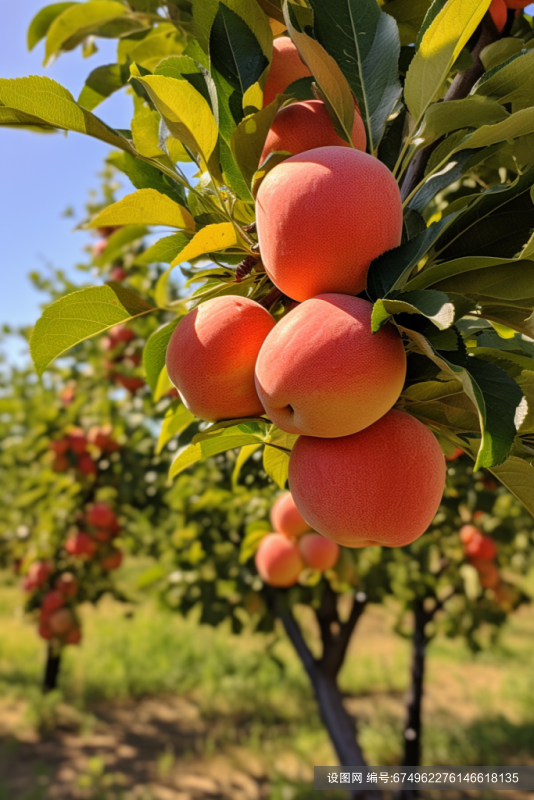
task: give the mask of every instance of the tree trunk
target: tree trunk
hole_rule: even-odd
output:
[[[54,690],[57,686],[61,662],[61,652],[55,650],[49,645],[47,653],[47,658],[43,682],[43,693],[47,693]]]
[[[422,712],[422,704],[424,688],[424,677],[426,650],[428,639],[425,633],[425,627],[432,617],[424,609],[422,602],[417,601],[414,610],[414,628],[411,673],[411,683],[408,691],[407,702],[407,714],[404,734],[405,744],[403,766],[419,766],[421,759]]]
[[[345,623],[340,623],[335,602],[335,596],[330,587],[326,587],[321,608],[317,613],[323,646],[323,657],[319,660],[314,659],[303,637],[299,626],[290,610],[282,606],[281,602],[276,602],[276,612],[283,624],[287,634],[301,660],[310,679],[319,708],[321,718],[326,728],[341,766],[363,767],[367,766],[357,739],[357,730],[356,721],[345,708],[342,694],[337,683],[337,676],[344,659],[351,635],[365,606],[365,602],[360,603],[355,599],[351,615]],[[380,800],[382,794],[378,791],[370,791],[363,789],[348,790],[349,800]],[[331,633],[330,623],[335,622],[340,631],[335,635]]]

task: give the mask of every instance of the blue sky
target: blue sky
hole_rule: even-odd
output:
[[[76,222],[83,214],[89,190],[99,188],[98,174],[109,148],[106,144],[78,134],[60,134],[42,135],[10,129],[0,129],[0,228],[2,239],[1,273],[3,290],[0,294],[0,322],[15,325],[32,323],[37,317],[43,297],[33,289],[27,278],[29,272],[42,268],[48,263],[72,272],[72,265],[83,258],[83,246],[93,239],[87,232],[72,232]],[[89,72],[98,65],[115,61],[116,41],[98,40],[99,52],[89,59],[83,59],[80,50],[62,56],[51,67],[43,68],[43,43],[29,53],[26,46],[26,29],[34,14],[47,3],[42,0],[24,0],[24,3],[3,3],[0,31],[0,76],[4,78],[40,74],[45,74],[61,83],[77,97]],[[117,94],[104,102],[96,112],[112,126],[128,127],[131,116],[131,101],[123,94]],[[63,218],[63,213],[69,204],[74,208],[75,217]],[[125,188],[131,188],[125,178]]]

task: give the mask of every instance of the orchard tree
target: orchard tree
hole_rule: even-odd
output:
[[[206,422],[170,467],[173,478],[203,458],[246,447],[236,458],[244,460],[254,448],[263,448],[263,470],[281,486],[288,480],[298,510],[311,528],[339,545],[362,549],[357,558],[372,561],[376,545],[391,547],[386,559],[395,560],[426,531],[438,511],[445,482],[443,449],[459,448],[509,489],[531,514],[534,510],[531,400],[534,362],[532,356],[534,184],[534,98],[530,90],[532,21],[522,10],[486,0],[437,0],[414,9],[410,1],[379,4],[374,0],[311,0],[297,4],[243,0],[195,0],[192,4],[95,2],[47,7],[31,24],[30,45],[44,39],[47,60],[81,44],[91,54],[97,36],[119,37],[117,63],[92,71],[78,101],[55,82],[39,77],[0,81],[0,120],[5,124],[85,132],[116,148],[111,161],[128,175],[137,191],[91,217],[89,228],[122,228],[109,239],[138,227],[164,226],[175,230],[142,253],[143,263],[169,263],[150,289],[133,290],[115,281],[68,295],[48,307],[32,332],[31,351],[39,375],[66,350],[121,323],[147,316],[165,324],[148,338],[143,361],[151,389],[170,379],[180,393],[165,424],[168,432],[190,414]],[[113,130],[91,112],[101,100],[128,82],[133,101],[131,129]],[[186,264],[187,287],[201,285],[189,294],[169,281],[174,267]],[[195,178],[186,177],[182,162],[192,162]],[[325,638],[325,658],[334,645]]]

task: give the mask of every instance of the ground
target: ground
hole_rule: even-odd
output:
[[[30,622],[22,617],[20,592],[16,583],[3,576],[0,586],[0,800],[223,800],[308,800],[320,794],[308,789],[313,777],[313,765],[335,763],[302,670],[282,634],[276,637],[232,637],[226,629],[200,628],[194,620],[184,621],[148,599],[138,606],[125,606],[106,600],[98,610],[84,609],[85,643],[79,648],[70,648],[64,663],[61,690],[43,698],[38,690],[45,651]],[[430,647],[425,705],[425,764],[534,764],[534,691],[530,644],[534,635],[534,611],[526,606],[509,621],[499,645],[474,657],[461,642],[438,638]],[[401,754],[403,707],[410,653],[409,642],[392,633],[394,610],[371,606],[363,616],[341,677],[348,707],[359,719],[361,741],[370,764],[396,764]]]

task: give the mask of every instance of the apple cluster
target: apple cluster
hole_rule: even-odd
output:
[[[145,386],[145,380],[132,373],[141,363],[142,358],[141,345],[135,343],[136,336],[134,332],[121,323],[113,327],[107,336],[102,337],[101,346],[107,357],[106,365],[107,379],[118,384],[130,392],[134,394]]]
[[[409,414],[393,408],[402,392],[407,370],[406,350],[397,328],[389,321],[373,334],[371,326],[372,304],[362,297],[370,262],[401,243],[404,215],[397,180],[383,163],[365,152],[365,128],[356,104],[351,144],[338,135],[322,100],[295,102],[276,113],[261,159],[280,151],[293,154],[267,171],[256,194],[256,220],[260,255],[265,271],[290,309],[276,320],[262,304],[242,296],[221,296],[202,303],[184,317],[173,332],[166,355],[168,374],[189,410],[203,420],[212,421],[266,415],[280,430],[299,436],[289,459],[289,485],[297,508],[312,529],[339,544],[354,548],[370,545],[403,546],[424,534],[439,506],[445,482],[445,460],[432,431]],[[285,36],[274,41],[273,58],[264,93],[266,103],[283,93],[291,83],[310,74],[292,42]]]
[[[85,514],[85,531],[79,530],[68,538],[65,544],[66,558],[61,554],[56,563],[52,560],[38,560],[31,563],[23,580],[23,590],[32,595],[32,606],[39,609],[39,635],[46,640],[53,640],[57,645],[78,644],[81,640],[81,626],[76,610],[79,582],[74,574],[81,563],[92,561],[105,573],[119,568],[123,559],[123,552],[115,546],[114,541],[120,531],[120,526],[114,510],[106,502],[97,502],[88,507]]]
[[[60,438],[51,440],[49,448],[55,454],[51,467],[57,472],[64,472],[72,467],[85,476],[96,476],[98,472],[97,460],[100,455],[115,452],[121,448],[118,442],[113,438],[111,425],[92,426],[87,434],[79,427],[71,427],[65,435]]]
[[[286,588],[296,584],[300,575],[305,568],[322,571],[332,569],[338,561],[340,549],[336,543],[312,531],[298,510],[290,492],[287,492],[278,497],[271,510],[271,521],[274,531],[266,535],[261,541],[255,557],[256,567],[260,576],[265,583],[273,587]]]

